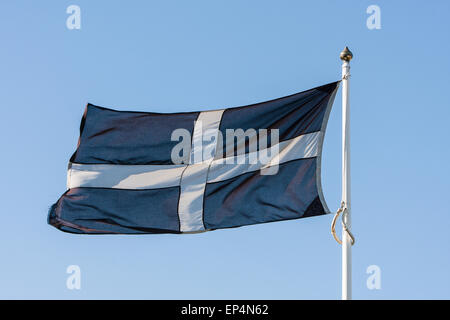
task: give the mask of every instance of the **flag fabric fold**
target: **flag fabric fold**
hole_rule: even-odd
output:
[[[322,193],[320,171],[322,147],[327,121],[340,81],[277,99],[246,106],[207,111],[165,114],[145,112],[118,111],[88,104],[81,122],[78,146],[69,163],[67,175],[67,190],[49,210],[48,223],[65,232],[91,234],[193,233],[226,228],[322,215],[329,212]]]

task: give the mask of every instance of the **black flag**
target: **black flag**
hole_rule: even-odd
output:
[[[117,111],[88,104],[83,115],[78,146],[70,160],[67,176],[67,190],[51,208],[48,220],[50,224],[63,231],[77,233],[103,234],[108,233],[128,234],[151,233],[188,233],[321,215],[329,212],[322,194],[320,179],[321,152],[327,121],[339,82],[335,82],[286,97],[252,105],[208,111],[165,114],[160,113]]]

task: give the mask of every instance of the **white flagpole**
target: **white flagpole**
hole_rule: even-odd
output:
[[[342,200],[344,203],[346,209],[343,214],[342,219],[348,230],[351,230],[351,195],[350,156],[350,114],[349,91],[350,65],[350,61],[353,56],[347,46],[340,54],[340,58],[343,62],[342,67]],[[352,278],[351,251],[352,241],[349,234],[343,226],[342,237],[342,300],[348,300],[352,299]]]

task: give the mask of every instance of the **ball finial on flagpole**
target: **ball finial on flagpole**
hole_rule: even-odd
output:
[[[347,46],[346,46],[344,50],[340,53],[340,59],[344,61],[350,61],[353,57],[353,55],[351,51],[349,50]]]

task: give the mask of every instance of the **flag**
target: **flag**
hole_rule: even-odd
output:
[[[119,111],[88,104],[81,122],[78,145],[69,162],[67,174],[67,190],[49,210],[48,223],[64,232],[94,234],[190,233],[329,214],[322,192],[320,171],[322,147],[327,122],[339,81],[288,96],[247,106],[197,112],[163,113]]]

